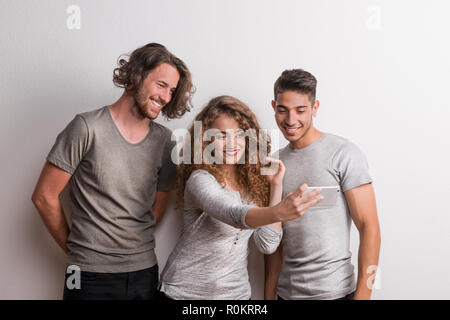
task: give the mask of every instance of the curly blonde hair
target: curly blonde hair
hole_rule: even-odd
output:
[[[265,177],[260,174],[261,168],[263,165],[259,159],[261,146],[267,147],[265,152],[270,153],[270,143],[269,136],[261,128],[257,120],[255,115],[246,104],[236,98],[229,96],[219,96],[212,99],[196,117],[193,121],[199,121],[202,125],[201,137],[203,137],[204,132],[211,128],[212,123],[221,115],[228,115],[238,122],[240,129],[245,130],[253,129],[256,135],[246,136],[245,155],[245,163],[237,163],[237,183],[246,196],[257,205],[261,207],[268,206],[269,202],[269,185]],[[177,207],[181,206],[183,202],[185,186],[188,179],[193,171],[200,169],[206,170],[215,177],[220,184],[225,188],[225,179],[221,168],[222,164],[211,163],[206,163],[204,158],[201,164],[195,164],[194,157],[200,150],[194,150],[194,124],[192,124],[188,133],[188,139],[190,136],[190,153],[191,161],[188,163],[182,163],[177,167],[178,171],[176,185],[177,203]],[[250,155],[249,152],[250,139],[256,139],[256,141],[252,141],[257,147],[257,153]],[[207,142],[202,140],[202,155]],[[264,144],[261,143],[260,139],[265,139]],[[183,155],[183,150],[181,150],[181,158]]]

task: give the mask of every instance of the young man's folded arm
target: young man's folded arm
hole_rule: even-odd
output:
[[[67,253],[68,251],[66,244],[69,232],[69,228],[65,218],[61,203],[60,204],[59,195],[67,184],[71,176],[72,175],[47,161],[44,166],[32,196],[32,201],[37,209],[46,227],[59,246]]]
[[[162,219],[167,207],[170,193],[170,191],[157,191],[156,194],[154,202],[152,206],[152,212],[156,219],[156,223],[154,224],[158,224]]]

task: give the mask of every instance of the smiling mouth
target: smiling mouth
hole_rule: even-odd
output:
[[[225,150],[224,153],[228,156],[235,156],[237,155],[239,150],[238,149],[235,149],[231,150]]]
[[[156,110],[160,110],[162,107],[162,105],[154,100],[155,99],[150,98],[151,103],[158,109]]]
[[[289,135],[295,135],[302,127],[303,126],[291,127],[286,127],[286,125],[284,128],[285,132]]]

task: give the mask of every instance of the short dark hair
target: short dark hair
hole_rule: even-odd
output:
[[[314,103],[316,98],[316,91],[317,81],[315,77],[310,73],[302,69],[292,69],[283,71],[282,73],[276,81],[274,85],[274,100],[277,100],[278,95],[286,91],[295,91],[304,94],[308,94],[311,103]]]
[[[192,108],[192,96],[195,91],[192,81],[191,73],[182,60],[181,60],[168,51],[165,46],[157,43],[150,43],[135,50],[129,55],[121,55],[118,59],[118,67],[113,70],[113,83],[118,87],[124,88],[127,92],[132,94],[136,93],[149,73],[163,63],[167,63],[176,68],[179,73],[180,77],[177,87],[173,93],[171,101],[161,109],[161,113],[168,119],[179,118]]]

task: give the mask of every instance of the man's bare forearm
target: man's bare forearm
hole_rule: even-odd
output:
[[[372,284],[374,277],[374,272],[378,265],[379,253],[381,240],[379,223],[378,221],[375,196],[373,185],[369,183],[346,191],[345,194],[350,213],[360,236],[360,242],[358,256],[358,279],[356,291],[354,299],[370,299],[372,288]]]
[[[68,249],[66,245],[69,233],[69,228],[65,218],[63,210],[58,198],[58,200],[33,199],[33,202],[39,213],[45,225],[52,236],[65,253],[68,253]]]
[[[371,295],[374,278],[378,265],[381,240],[379,227],[366,228],[360,229],[360,243],[358,255],[358,278],[356,291],[354,299],[362,299],[367,300],[371,298]]]
[[[157,192],[155,198],[155,200],[152,206],[152,212],[155,217],[155,225],[157,225],[162,219],[164,215],[168,205],[169,196],[169,192],[167,191],[163,191],[165,192]]]
[[[276,205],[281,201],[282,197],[282,185],[272,184],[270,186],[270,196],[269,207],[272,207]],[[282,229],[281,222],[277,222],[270,225],[273,228],[279,231]]]
[[[283,260],[282,246],[281,243],[277,250],[272,254],[264,256],[265,271],[264,300],[275,300],[276,298],[278,281],[282,266]]]

